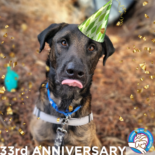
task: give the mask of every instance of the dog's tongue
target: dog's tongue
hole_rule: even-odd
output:
[[[61,84],[64,85],[64,84],[67,85],[75,87],[83,88],[83,87],[82,83],[77,80],[67,79],[65,80],[63,80]]]

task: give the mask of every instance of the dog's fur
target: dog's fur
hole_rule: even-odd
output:
[[[91,40],[79,31],[77,25],[61,23],[62,24],[52,24],[46,29],[38,35],[38,39],[40,43],[40,53],[44,48],[46,42],[48,43],[51,49],[48,58],[47,62],[50,66],[50,70],[46,81],[42,83],[39,90],[40,92],[39,98],[36,105],[40,110],[48,114],[50,114],[60,118],[64,117],[63,115],[55,111],[50,104],[47,97],[47,91],[45,87],[46,83],[49,82],[49,88],[51,93],[51,97],[55,102],[58,106],[60,110],[66,110],[70,105],[73,106],[73,109],[80,105],[83,107],[72,115],[72,117],[78,118],[86,116],[91,113],[91,99],[90,88],[95,68],[100,57],[104,54],[103,65],[108,57],[114,53],[114,48],[108,36],[105,36],[105,42],[101,43]],[[72,146],[95,146],[102,147],[97,137],[96,133],[96,129],[95,125],[93,121],[85,125],[81,126],[68,126],[68,132],[65,136],[64,141],[64,145],[69,147]],[[32,116],[32,119],[30,125],[30,130],[32,134],[35,141],[36,145],[49,146],[53,146],[56,134],[56,130],[60,125],[49,123],[37,118],[36,116]],[[69,63],[73,64],[75,69],[79,69],[83,72],[83,76],[79,78],[75,77],[69,77],[66,73],[66,68]],[[83,84],[83,88],[81,89],[77,87],[71,87],[67,85],[62,85],[61,82],[65,79],[70,78],[79,80]],[[67,46],[62,46],[62,40],[65,40],[67,42]],[[95,47],[93,51],[87,49],[91,46]]]

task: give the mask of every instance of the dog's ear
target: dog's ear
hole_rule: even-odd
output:
[[[68,25],[66,23],[62,23],[60,24],[52,24],[43,31],[38,35],[38,40],[40,44],[40,48],[39,52],[40,52],[44,49],[45,43],[46,41],[49,45],[51,43],[52,39],[57,32],[65,26]]]
[[[103,61],[103,65],[105,65],[105,63],[108,57],[112,55],[115,51],[115,48],[114,48],[112,43],[108,36],[106,34],[105,37],[103,44],[103,54],[105,55]]]

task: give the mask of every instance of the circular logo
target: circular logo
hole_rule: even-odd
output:
[[[147,130],[146,130],[143,128],[139,128],[131,132],[128,138],[128,142],[129,146],[134,152],[138,153],[143,154],[149,151],[152,146],[154,142],[153,136],[151,132]]]

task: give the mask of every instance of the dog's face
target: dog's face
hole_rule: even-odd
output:
[[[114,54],[114,48],[110,40],[106,35],[104,43],[100,43],[93,40],[84,35],[78,28],[78,25],[69,24],[65,24],[64,23],[60,24],[53,24],[39,34],[38,39],[40,43],[40,53],[44,47],[46,41],[50,45],[51,49],[51,51],[49,57],[51,72],[53,72],[53,68],[55,73],[54,79],[54,83],[56,84],[59,91],[63,91],[64,93],[72,95],[90,86],[93,74],[98,61],[100,57],[104,54],[105,56],[103,62],[104,65],[106,60],[110,55]]]

